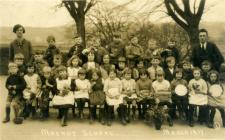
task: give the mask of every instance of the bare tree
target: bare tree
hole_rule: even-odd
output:
[[[113,39],[113,37],[114,33],[118,32],[120,33],[125,32],[128,30],[129,26],[129,18],[131,18],[131,14],[125,10],[124,9],[116,8],[109,8],[105,5],[102,4],[97,7],[98,6],[96,6],[92,13],[87,16],[88,18],[94,26],[95,28],[95,35],[101,36],[107,43],[111,42]]]
[[[81,36],[83,43],[84,47],[85,45],[85,16],[88,11],[95,5],[97,1],[95,0],[90,0],[89,2],[86,0],[62,0],[62,6],[65,6],[67,10],[71,16],[74,20],[76,24],[76,27],[77,33],[80,37]]]
[[[198,36],[199,24],[201,20],[205,6],[205,0],[200,0],[199,4],[197,7],[196,0],[194,0],[193,6],[193,10],[191,10],[190,5],[190,0],[182,0],[183,9],[180,7],[179,6],[176,0],[164,0],[164,3],[168,12],[168,15],[180,26],[186,31],[189,37],[191,46],[194,47],[198,42]]]

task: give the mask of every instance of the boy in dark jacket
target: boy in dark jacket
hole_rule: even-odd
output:
[[[6,116],[4,120],[3,119],[3,123],[6,123],[10,121],[10,116],[11,104],[12,104],[14,111],[15,116],[14,121],[14,123],[22,123],[22,119],[23,120],[20,116],[21,110],[22,112],[23,104],[23,95],[22,91],[25,89],[26,85],[25,80],[19,75],[18,74],[18,67],[16,63],[14,63],[10,62],[8,66],[9,70],[9,76],[6,81],[6,83],[5,85],[8,91],[8,94],[6,104]]]
[[[53,67],[53,57],[55,54],[59,54],[60,53],[59,49],[55,46],[55,37],[51,35],[47,37],[47,39],[48,45],[49,45],[44,54],[44,58],[48,63],[50,67]]]

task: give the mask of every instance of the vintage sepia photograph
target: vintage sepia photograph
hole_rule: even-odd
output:
[[[223,140],[225,129],[225,13],[225,0],[220,0],[0,0],[0,140],[113,140],[117,139],[128,140],[190,140]]]

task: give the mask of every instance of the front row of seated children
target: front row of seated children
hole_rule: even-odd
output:
[[[213,120],[215,115],[215,111],[218,107],[223,121],[223,126],[225,126],[225,120],[224,103],[220,96],[212,96],[210,88],[216,85],[222,87],[218,80],[219,80],[219,74],[215,71],[210,71],[208,83],[201,78],[201,71],[198,67],[193,69],[193,78],[188,82],[183,77],[183,69],[175,69],[175,78],[170,82],[164,78],[165,76],[164,71],[161,69],[156,70],[155,76],[153,81],[148,75],[151,70],[141,69],[138,70],[139,78],[134,80],[132,76],[133,72],[131,68],[125,68],[122,72],[122,79],[117,77],[117,71],[114,67],[108,68],[107,72],[108,78],[102,78],[102,74],[98,68],[99,67],[92,62],[93,58],[90,54],[88,58],[89,61],[86,69],[79,67],[79,58],[75,56],[72,57],[69,62],[69,67],[61,66],[57,59],[53,60],[59,64],[52,67],[46,66],[43,67],[41,75],[36,74],[34,65],[30,63],[27,67],[27,73],[22,77],[18,73],[18,64],[11,62],[9,64],[9,76],[6,82],[6,86],[8,93],[6,108],[6,116],[3,122],[5,123],[10,121],[10,106],[13,106],[15,116],[14,123],[22,122],[22,117],[27,118],[32,114],[33,118],[39,109],[41,120],[49,117],[49,101],[59,112],[59,117],[61,120],[61,126],[67,126],[68,112],[69,108],[74,108],[76,103],[76,106],[80,120],[84,118],[84,111],[85,103],[88,103],[90,123],[93,123],[96,118],[96,108],[99,107],[99,119],[101,123],[110,126],[112,123],[113,118],[115,118],[114,108],[117,108],[118,114],[122,124],[125,125],[131,120],[136,120],[136,107],[138,110],[139,118],[144,120],[147,109],[151,108],[154,103],[156,103],[160,106],[167,106],[169,113],[167,120],[170,126],[173,126],[174,105],[178,109],[179,117],[184,120],[188,121],[190,126],[194,126],[194,112],[199,111],[198,121],[201,123],[207,123],[208,127],[213,127]],[[89,66],[96,67],[93,69],[87,70]],[[51,75],[53,71],[55,75]],[[223,91],[221,87],[221,95]]]

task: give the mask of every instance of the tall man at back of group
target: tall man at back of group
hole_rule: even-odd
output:
[[[200,29],[199,32],[199,44],[194,47],[193,48],[192,53],[191,60],[194,66],[199,67],[200,67],[202,62],[205,60],[207,60],[211,62],[214,69],[216,69],[218,72],[220,68],[220,65],[224,62],[224,58],[221,53],[217,46],[213,43],[208,41],[208,33],[206,29]]]

